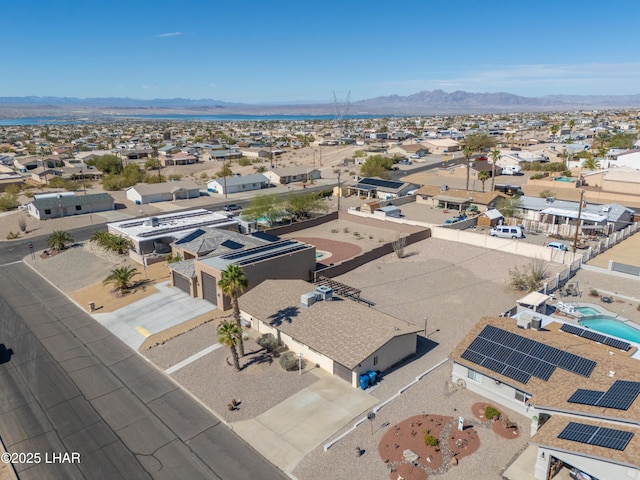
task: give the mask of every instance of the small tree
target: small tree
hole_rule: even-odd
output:
[[[484,194],[485,190],[485,182],[488,180],[489,176],[488,172],[484,171],[481,171],[478,175],[478,179],[481,181],[482,185],[482,191]]]
[[[109,284],[113,284],[117,293],[124,294],[128,292],[131,287],[133,277],[141,273],[134,267],[128,266],[114,268],[108,277],[103,281],[103,285]]]
[[[68,232],[60,230],[55,230],[48,238],[48,246],[53,250],[58,251],[62,251],[66,248],[66,244],[73,242],[73,238]]]
[[[247,289],[249,285],[246,275],[239,265],[229,264],[226,269],[221,272],[221,278],[218,283],[224,295],[230,298],[234,317],[238,328],[242,333],[242,328],[240,316],[240,312],[238,302],[238,296]],[[239,346],[240,356],[244,356],[244,345],[242,335],[240,335]]]
[[[474,150],[467,145],[466,145],[463,150],[463,154],[466,158],[466,188],[467,192],[469,190],[470,170],[470,159],[474,152]]]
[[[20,216],[18,219],[18,224],[19,228],[22,233],[25,233],[27,229],[26,220],[24,216]]]
[[[236,346],[240,343],[242,336],[242,331],[233,321],[224,321],[219,327],[217,331],[217,338],[219,343],[230,348],[232,356],[235,372],[240,370],[238,351],[237,353]]]

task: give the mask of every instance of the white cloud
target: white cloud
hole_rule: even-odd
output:
[[[173,37],[182,35],[182,32],[169,32],[171,33],[167,33],[159,34],[154,37],[159,38]]]

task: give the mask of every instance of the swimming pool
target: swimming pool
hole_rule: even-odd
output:
[[[586,306],[581,306],[583,307],[575,307],[575,311],[583,315],[596,315],[600,314],[600,312],[594,308]]]
[[[565,182],[575,182],[576,180],[575,178],[563,176],[559,176],[561,177],[556,177],[552,180],[554,181]]]
[[[600,316],[595,318],[578,320],[581,325],[599,332],[617,337],[631,342],[640,343],[640,329],[638,329],[609,317],[604,316]]]

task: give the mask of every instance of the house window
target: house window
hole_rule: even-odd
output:
[[[378,365],[378,356],[374,356],[373,360],[373,364],[374,366]]]
[[[45,215],[50,215],[51,213],[51,209],[45,209],[44,211]]]
[[[524,403],[527,401],[528,397],[526,393],[516,390],[515,393],[515,399],[523,403]]]
[[[82,207],[80,205],[76,205],[75,208],[76,211],[78,211],[82,210]]]
[[[480,373],[475,371],[471,369],[468,369],[467,374],[468,379],[472,380],[479,383],[481,382],[482,376]]]

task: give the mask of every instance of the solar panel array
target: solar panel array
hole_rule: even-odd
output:
[[[220,219],[205,221],[190,225],[186,226],[183,225],[174,227],[160,228],[152,231],[144,232],[139,233],[137,236],[142,238],[175,232],[185,230],[185,228],[196,228],[214,225],[224,223],[231,221],[227,218],[222,218]]]
[[[461,357],[465,359],[520,382],[526,384],[532,376],[547,381],[557,367],[584,376],[589,377],[597,362],[561,350],[493,326],[487,325],[463,353]]]
[[[400,188],[404,184],[401,182],[391,180],[387,180],[372,178],[365,178],[360,180],[359,184],[366,185],[371,185],[373,186],[394,189]]]
[[[626,431],[590,425],[574,422],[570,422],[562,431],[558,436],[559,439],[569,440],[585,444],[599,446],[616,450],[623,451],[634,436],[634,433]]]
[[[260,246],[239,252],[234,252],[225,254],[220,256],[221,259],[228,260],[234,260],[242,257],[251,255],[263,252],[270,251],[292,245],[296,245],[301,244],[295,240],[286,240],[284,241]],[[305,247],[307,246],[305,243]]]
[[[605,392],[592,390],[578,389],[574,393],[567,401],[571,403],[577,403],[587,405],[626,410],[630,407],[640,393],[640,382],[618,380]]]
[[[625,351],[630,350],[631,345],[627,342],[606,336],[593,331],[581,328],[566,323],[561,326],[560,330],[572,334],[606,345]]]

